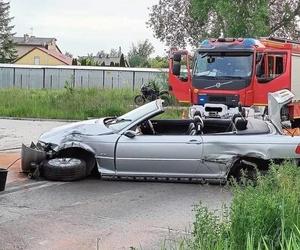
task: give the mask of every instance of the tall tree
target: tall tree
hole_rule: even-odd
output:
[[[12,63],[16,60],[17,56],[17,52],[13,40],[14,33],[12,33],[14,26],[9,24],[13,18],[9,15],[10,6],[9,2],[5,2],[2,0],[0,0],[0,63]]]
[[[128,53],[128,57],[129,63],[131,67],[145,67],[149,66],[148,64],[148,60],[151,54],[153,54],[155,50],[154,51],[154,47],[148,39],[146,39],[146,40],[138,42],[135,46],[135,44],[132,44],[130,51]]]
[[[184,47],[188,44],[195,45],[201,40],[208,37],[218,37],[222,36],[231,37],[255,37],[272,35],[287,38],[297,39],[299,36],[299,32],[297,28],[297,20],[300,13],[300,0],[160,0],[158,4],[154,5],[150,10],[150,15],[147,23],[149,27],[153,29],[155,36],[170,46],[177,46]]]
[[[269,14],[270,34],[275,36],[294,39],[299,39],[300,35],[299,26],[300,4],[300,0],[272,0],[274,1],[269,0],[268,2]]]
[[[195,46],[195,41],[199,38],[202,28],[206,23],[199,21],[199,19],[192,17],[191,12],[192,7],[191,0],[160,0],[158,4],[152,6],[150,9],[149,19],[147,23],[148,27],[152,28],[155,37],[166,43],[169,47],[175,46],[184,47],[188,44],[194,44]]]
[[[70,58],[73,58],[73,56],[70,52],[66,51],[65,53],[65,57],[66,56]]]
[[[109,53],[106,53],[105,50],[100,50],[96,55],[96,56],[101,58],[108,57],[120,57],[122,53],[121,47],[117,48],[119,49],[111,48]]]
[[[167,68],[169,67],[168,58],[167,56],[163,57],[157,56],[154,58],[149,59],[149,64],[151,68]]]
[[[99,66],[97,61],[95,61],[93,54],[88,54],[87,56],[79,57],[77,61],[77,63],[78,61],[80,65],[85,66]]]
[[[118,52],[118,50],[117,49],[113,49],[113,48],[110,50],[109,57],[119,57]]]
[[[96,55],[98,57],[102,58],[106,57],[107,54],[106,54],[104,50],[99,51]]]
[[[72,61],[72,65],[78,65],[78,62],[76,58],[73,58]]]
[[[126,67],[126,62],[125,61],[124,54],[121,54],[120,59],[120,67]]]

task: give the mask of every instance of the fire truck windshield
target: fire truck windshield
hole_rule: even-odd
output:
[[[244,88],[250,84],[252,73],[253,53],[249,52],[200,52],[196,57],[193,72],[193,86],[197,88],[206,89],[229,89],[231,90]]]

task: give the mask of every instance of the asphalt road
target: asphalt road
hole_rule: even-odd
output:
[[[8,184],[5,192],[0,193],[0,249],[97,249],[97,241],[99,249],[129,249],[133,247],[140,249],[160,249],[165,240],[181,237],[191,230],[194,217],[193,207],[201,201],[212,210],[219,210],[223,203],[230,203],[231,195],[224,186],[210,185],[171,183],[108,181],[90,178],[82,181],[67,183],[18,179]],[[61,123],[43,122],[15,121],[0,120],[0,141],[1,147],[16,146],[21,142],[29,143],[31,139],[30,134],[35,140],[41,132]]]
[[[21,146],[21,143],[29,144],[33,141],[36,141],[42,133],[50,129],[67,123],[63,122],[49,121],[38,121],[20,120],[16,120],[0,119],[0,150],[7,148],[17,147]]]

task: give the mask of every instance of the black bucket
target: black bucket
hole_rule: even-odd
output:
[[[6,169],[0,168],[0,192],[5,190],[7,176],[8,170]]]

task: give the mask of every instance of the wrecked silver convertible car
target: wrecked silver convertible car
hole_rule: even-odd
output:
[[[162,100],[157,100],[140,107],[120,117],[110,117],[74,123],[53,129],[40,137],[38,142],[27,147],[23,144],[22,157],[22,170],[26,172],[35,172],[40,171],[47,179],[69,181],[83,178],[89,175],[95,168],[102,176],[129,177],[197,178],[206,180],[213,179],[224,181],[231,175],[238,175],[242,169],[265,169],[271,160],[280,161],[287,159],[300,160],[300,137],[294,137],[283,135],[275,118],[267,121],[251,118],[236,116],[231,119],[203,119],[199,116],[195,116],[194,119],[178,120],[172,120],[156,119],[155,117],[164,112]],[[278,107],[273,109],[273,118],[276,117]]]

